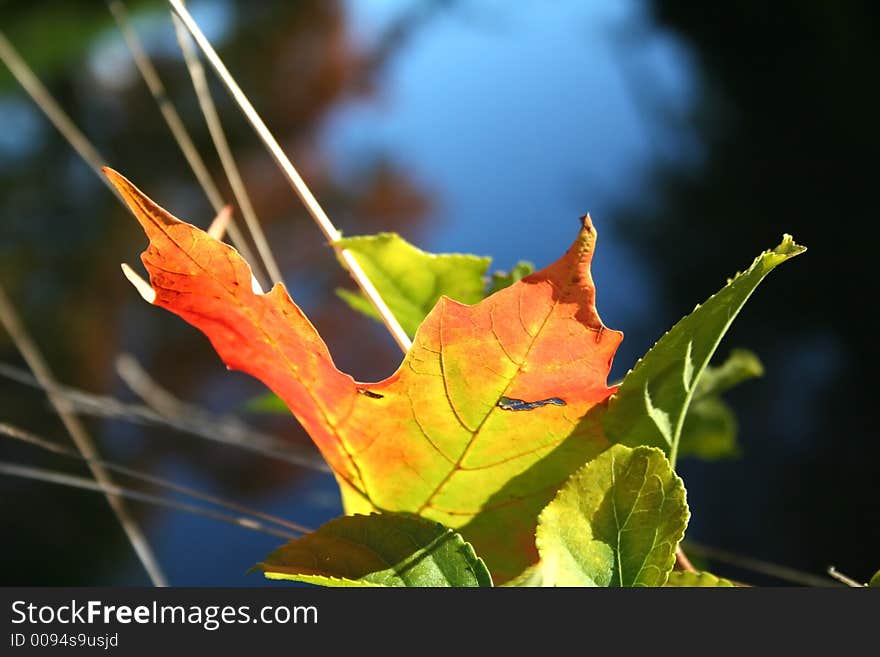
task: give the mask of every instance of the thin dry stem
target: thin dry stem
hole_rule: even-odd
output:
[[[685,553],[682,547],[679,545],[676,552],[676,559],[675,566],[680,570],[688,572],[697,572]]]
[[[282,274],[257,217],[229,145],[210,91],[203,67],[193,46],[185,27],[177,16],[172,12],[171,16],[174,23],[176,36],[192,80],[199,104],[222,165],[244,219],[264,266],[273,282],[283,282]]]
[[[188,132],[179,114],[171,101],[154,65],[143,47],[139,38],[129,22],[124,4],[119,0],[112,0],[107,4],[115,19],[137,67],[157,105],[170,131],[216,214],[221,212],[226,203],[209,172],[205,163]],[[229,226],[229,233],[232,243],[251,266],[255,276],[263,283],[266,279],[237,224],[233,220]]]
[[[338,242],[340,234],[279,144],[239,86],[180,0],[168,0],[175,12],[200,48],[251,124],[329,242],[337,252],[342,262],[378,313],[395,340],[404,352],[408,351],[412,343],[351,252],[341,248]]]
[[[19,441],[65,457],[89,463],[94,463],[109,470],[154,486],[178,493],[246,515],[302,533],[308,533],[312,530],[300,524],[260,511],[221,497],[205,493],[184,485],[179,484],[164,478],[103,460],[86,458],[74,450],[41,437],[5,422],[0,422],[0,434]]]
[[[54,99],[0,30],[0,58],[7,66],[13,75],[44,114],[111,192],[125,205],[123,198],[118,191],[101,172],[105,160]]]
[[[858,588],[863,588],[867,585],[859,582],[839,571],[833,566],[828,566],[827,572],[829,576],[849,587]]]
[[[210,518],[247,529],[287,539],[294,539],[299,536],[288,531],[267,526],[249,517],[236,516],[210,509],[150,494],[113,484],[99,483],[86,478],[47,469],[32,467],[6,461],[0,461],[0,474],[62,485],[88,491],[100,492],[109,498],[126,498]]]
[[[815,587],[822,587],[835,586],[836,582],[827,578],[781,565],[714,547],[705,545],[688,540],[684,545],[690,553],[706,559],[723,563],[764,575],[768,575],[777,579],[801,585]]]
[[[232,415],[217,416],[197,406],[177,400],[180,405],[180,416],[166,417],[145,405],[124,403],[113,397],[93,394],[58,384],[49,388],[42,385],[29,373],[0,362],[0,376],[46,391],[51,390],[54,394],[65,398],[73,409],[80,414],[120,420],[145,425],[154,425],[217,442],[224,445],[243,449],[297,466],[328,474],[331,470],[324,460],[313,450],[257,431]]]
[[[0,285],[0,322],[7,331],[37,380],[46,391],[51,404],[55,408],[82,457],[97,460],[99,456],[92,440],[85,428],[65,398],[52,392],[56,381],[43,355],[28,333],[2,287]],[[167,581],[144,534],[120,497],[112,494],[105,495],[108,501],[151,580],[155,586],[167,586]],[[112,479],[108,473],[101,465],[89,462],[88,466],[98,486],[113,487]]]
[[[206,232],[212,237],[221,241],[228,228],[233,215],[233,209],[231,205],[226,205],[219,212],[209,226]]]

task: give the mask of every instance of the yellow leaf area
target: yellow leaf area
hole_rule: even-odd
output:
[[[572,246],[558,261],[471,306],[442,297],[416,332],[413,345],[395,373],[379,383],[359,383],[337,369],[323,340],[280,283],[265,295],[252,291],[250,268],[234,249],[168,214],[118,173],[105,172],[129,204],[151,241],[143,259],[156,294],[155,305],[167,308],[204,332],[227,365],[259,378],[287,404],[329,462],[340,485],[346,513],[412,512],[458,530],[485,560],[498,584],[516,575],[538,558],[533,544],[537,516],[570,474],[608,446],[598,418],[613,390],[607,386],[607,375],[623,334],[604,328],[595,309],[595,290],[590,270],[597,234],[587,215]]]

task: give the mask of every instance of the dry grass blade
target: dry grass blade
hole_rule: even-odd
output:
[[[111,0],[108,4],[139,71],[144,80],[175,140],[216,214],[220,213],[226,204],[224,199],[211,176],[205,163],[189,134],[179,114],[171,101],[159,76],[136,33],[131,26],[123,3],[119,0]],[[258,281],[265,287],[266,279],[237,224],[231,220],[229,227],[229,233],[232,243],[250,265]]]
[[[88,459],[98,460],[98,453],[90,436],[66,399],[52,391],[56,384],[55,378],[41,352],[28,333],[2,287],[0,285],[0,323],[4,326],[39,383],[46,391],[51,403],[58,413],[64,425],[81,455]],[[120,497],[108,492],[106,498],[149,576],[154,586],[167,586],[167,581],[146,538],[135,520]],[[113,487],[112,479],[106,470],[99,464],[89,462],[88,466],[98,486]]]
[[[106,161],[58,104],[0,30],[0,58],[7,66],[15,78],[50,121],[105,185],[127,209],[127,206],[118,191],[100,171]]]
[[[302,533],[308,533],[312,530],[300,524],[260,511],[221,497],[205,493],[184,485],[179,484],[164,478],[103,460],[85,458],[74,450],[45,439],[4,422],[0,422],[0,434],[19,441],[65,457],[89,463],[95,463],[109,470],[156,487],[162,488],[249,516]]]
[[[193,83],[199,104],[217,152],[247,227],[272,282],[283,282],[282,274],[257,217],[229,145],[206,79],[205,72],[186,30],[178,17],[172,13],[177,38]]]
[[[411,341],[351,252],[339,247],[338,242],[340,234],[279,144],[230,73],[180,0],[168,0],[174,11],[195,41],[267,148],[320,229],[339,255],[340,259],[377,312],[397,343],[404,352],[409,350]]]

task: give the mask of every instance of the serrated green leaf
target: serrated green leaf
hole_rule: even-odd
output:
[[[667,452],[674,467],[687,411],[706,367],[721,339],[740,310],[762,279],[779,264],[805,251],[804,247],[797,245],[789,235],[785,235],[780,245],[760,255],[748,269],[729,281],[727,285],[678,323],[658,341],[627,375],[616,394],[612,396],[603,424],[610,441],[632,446],[645,445],[657,446]]]
[[[473,304],[485,298],[485,277],[491,258],[465,254],[431,254],[416,248],[394,233],[381,233],[376,235],[343,238],[338,241],[341,246],[353,253],[366,274],[410,338],[442,295],[465,304]],[[358,312],[377,318],[375,310],[360,292],[337,290],[337,294]]]
[[[488,295],[507,287],[520,280],[526,276],[534,272],[534,264],[527,261],[519,261],[509,272],[499,271],[493,272],[488,291]]]
[[[538,566],[543,586],[663,586],[674,564],[676,549],[684,534],[689,515],[683,483],[675,474],[662,451],[651,447],[630,448],[622,445],[614,445],[571,476],[552,502],[547,505],[539,517],[536,542],[540,557]]]
[[[672,571],[669,575],[665,587],[736,587],[734,583],[727,579],[719,577],[707,572]]]
[[[286,579],[330,586],[461,587],[492,586],[491,577],[483,561],[475,555],[473,548],[454,531],[436,522],[405,514],[372,514],[340,517],[327,523],[314,532],[280,547],[254,568],[270,579]]]
[[[880,588],[880,570],[878,570],[873,576],[870,581],[868,585],[870,587],[876,587]]]

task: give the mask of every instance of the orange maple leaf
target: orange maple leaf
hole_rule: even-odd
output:
[[[151,241],[142,257],[156,295],[154,303],[177,314],[204,333],[228,367],[243,371],[261,380],[283,400],[310,435],[337,476],[347,513],[378,511],[414,512],[458,530],[487,562],[497,583],[512,577],[535,560],[534,533],[537,516],[572,472],[609,446],[597,418],[614,389],[607,386],[607,376],[622,333],[604,328],[595,308],[595,289],[590,269],[597,234],[587,215],[572,247],[556,262],[471,306],[442,297],[418,329],[412,347],[395,373],[378,383],[360,383],[336,368],[325,343],[281,283],[265,294],[252,291],[250,267],[233,248],[170,215],[114,170],[104,171],[124,197]]]

